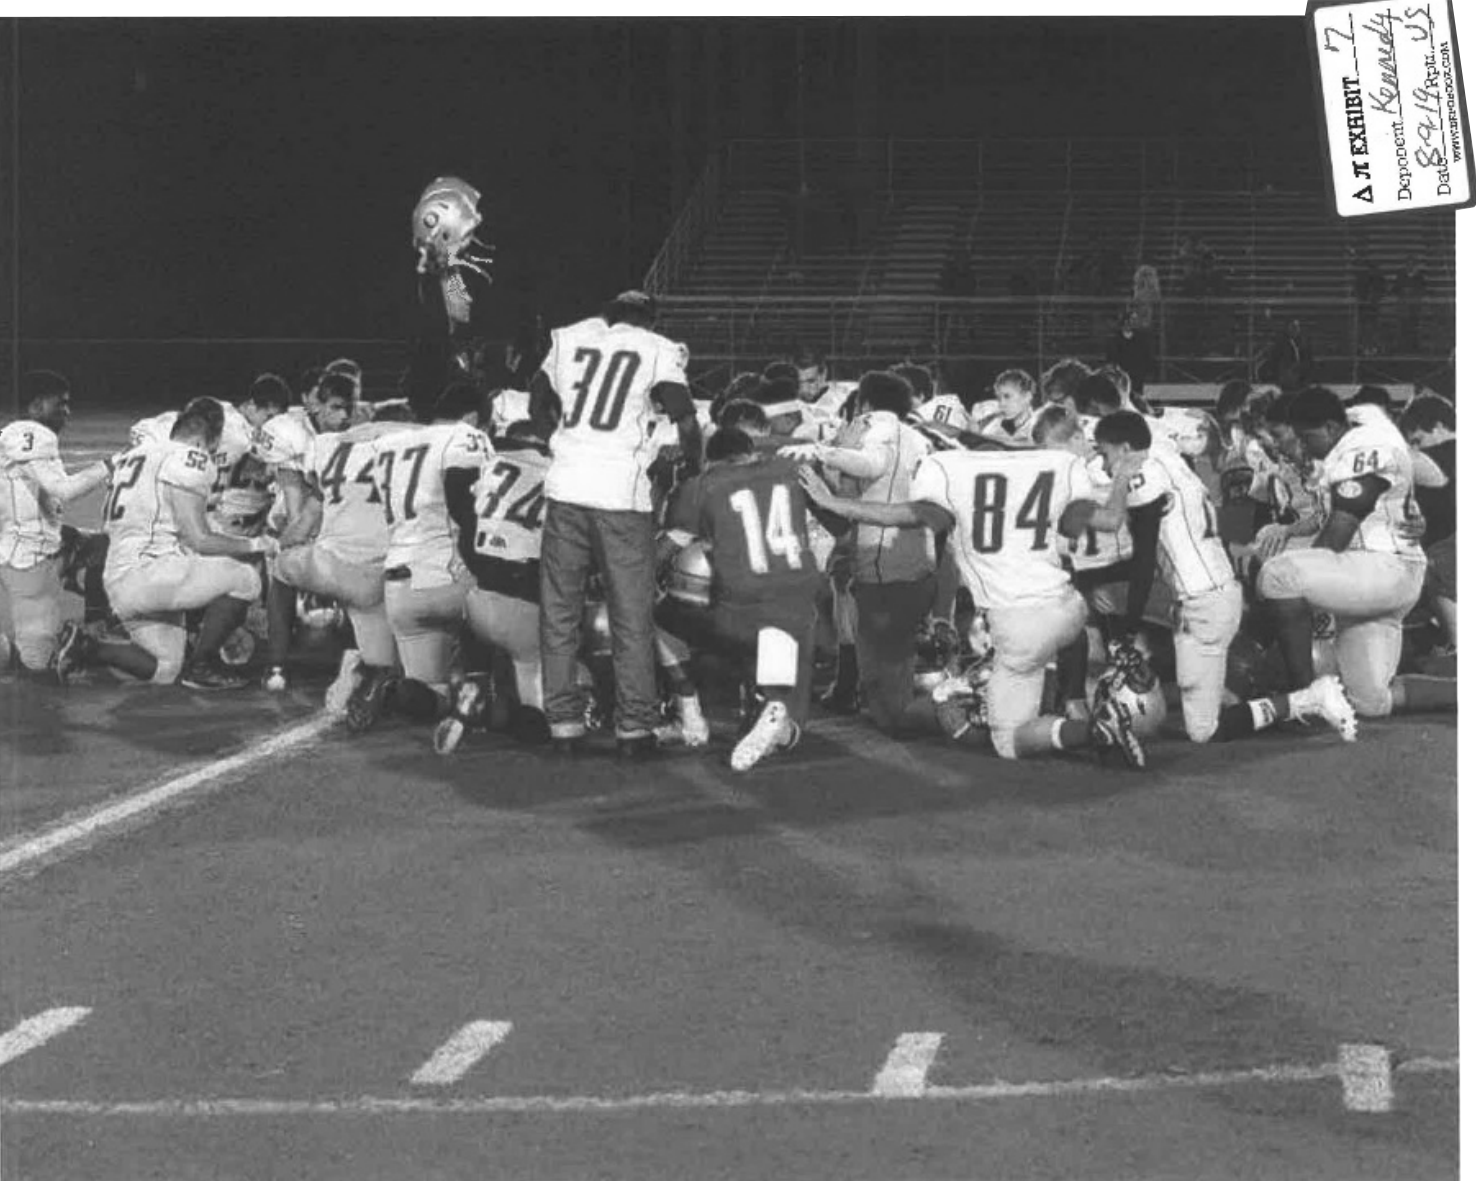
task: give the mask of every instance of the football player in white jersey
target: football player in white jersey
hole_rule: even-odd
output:
[[[345,606],[357,644],[343,653],[338,675],[325,694],[325,707],[334,715],[346,715],[350,697],[361,678],[375,679],[393,676],[398,656],[384,607],[384,561],[388,547],[388,525],[377,482],[373,444],[382,435],[405,429],[400,422],[370,422],[341,431],[326,431],[316,434],[305,474],[311,491],[299,515],[287,523],[280,536],[281,551],[275,564],[275,577],[293,589],[331,597]]]
[[[994,667],[986,686],[988,726],[996,753],[1007,759],[1077,748],[1117,749],[1132,768],[1144,766],[1143,750],[1124,708],[1115,698],[1104,694],[1091,721],[1039,715],[1047,667],[1059,650],[1078,641],[1087,620],[1087,607],[1063,566],[1055,538],[1067,505],[1079,505],[1088,521],[1123,504],[1129,471],[1125,466],[1108,507],[1095,506],[1085,463],[1079,456],[1060,450],[1021,449],[933,454],[922,461],[912,479],[910,503],[889,504],[837,499],[814,471],[803,471],[801,480],[818,506],[841,516],[876,524],[919,525],[950,533],[950,550],[977,608],[986,612],[995,649]]]
[[[1287,416],[1307,456],[1321,461],[1330,514],[1310,548],[1284,552],[1262,565],[1258,591],[1275,613],[1281,649],[1293,684],[1300,686],[1312,680],[1312,612],[1327,611],[1335,616],[1337,666],[1355,711],[1365,718],[1456,707],[1455,679],[1396,675],[1402,650],[1402,622],[1421,594],[1427,562],[1420,541],[1425,525],[1415,499],[1409,448],[1396,426],[1380,413],[1354,425],[1336,393],[1315,385],[1295,394]]]
[[[481,393],[469,381],[452,381],[431,408],[432,422],[387,433],[373,440],[374,475],[388,526],[384,596],[386,612],[405,677],[397,698],[406,712],[420,720],[434,720],[450,706],[450,680],[459,651],[468,591],[474,582],[462,559],[458,539],[458,520],[464,521],[473,502],[472,487],[492,453],[487,435],[476,426],[481,408]],[[363,729],[377,717],[389,686],[387,678],[364,678],[348,705],[350,727]]]
[[[806,350],[796,359],[794,377],[799,400],[806,404],[817,417],[833,420],[840,418],[842,408],[858,386],[855,381],[833,381],[830,375],[828,362],[822,355]]]
[[[1225,707],[1223,700],[1229,650],[1241,624],[1244,595],[1219,532],[1215,509],[1201,480],[1178,458],[1154,451],[1147,420],[1133,411],[1120,411],[1103,418],[1096,426],[1095,444],[1114,476],[1130,461],[1140,468],[1130,481],[1123,515],[1133,520],[1133,547],[1140,556],[1127,589],[1127,629],[1134,633],[1140,628],[1154,571],[1145,555],[1155,555],[1156,573],[1174,595],[1176,676],[1186,732],[1193,742],[1235,739],[1288,719],[1322,717],[1348,742],[1356,737],[1356,720],[1335,676],[1315,677],[1289,694]]]
[[[69,383],[59,374],[47,370],[24,373],[18,393],[26,416],[0,429],[0,591],[0,608],[0,639],[14,648],[22,674],[46,675],[57,657],[62,610],[62,515],[67,504],[103,485],[111,474],[111,461],[93,463],[69,476],[60,458],[58,435],[71,416]],[[69,630],[61,636],[71,642],[73,631]]]
[[[205,512],[217,473],[211,455],[219,443],[224,417],[219,401],[198,397],[181,411],[167,441],[147,441],[119,456],[102,514],[110,542],[103,576],[111,605],[131,637],[131,644],[101,643],[84,636],[76,644],[76,662],[93,660],[158,684],[177,683],[196,689],[240,688],[247,683],[222,669],[216,662],[221,645],[243,621],[250,603],[260,595],[260,581],[251,556],[276,552],[276,542],[268,537],[240,538],[211,529]],[[205,608],[195,646],[186,663],[185,612]]]
[[[274,374],[262,374],[254,380],[246,397],[236,406],[222,400],[223,422],[221,438],[212,456],[217,471],[207,512],[212,528],[235,536],[250,537],[262,533],[274,496],[272,473],[257,455],[256,434],[265,424],[287,409],[291,392],[284,380]],[[175,410],[136,422],[130,430],[130,446],[167,440],[179,414]]]
[[[256,454],[275,476],[277,492],[270,519],[279,533],[302,515],[310,494],[309,472],[314,452],[314,441],[319,432],[337,432],[347,429],[354,421],[359,386],[357,376],[341,369],[323,371],[304,395],[304,405],[291,407],[269,419],[256,434]],[[274,575],[269,581],[266,599],[268,622],[268,665],[262,683],[268,691],[279,692],[287,688],[286,666],[296,614],[296,591]]]
[[[633,290],[615,298],[599,315],[554,331],[550,350],[533,384],[532,418],[540,430],[549,430],[552,459],[545,481],[546,504],[540,563],[541,637],[546,713],[555,742],[566,752],[584,735],[584,698],[576,679],[588,574],[598,569],[609,606],[616,686],[616,741],[619,752],[638,758],[654,751],[660,718],[655,669],[656,552],[650,476],[652,424],[660,413],[674,420],[688,470],[700,467],[701,433],[686,382],[684,348],[654,331],[657,310],[651,297]]]
[[[466,617],[472,634],[510,658],[519,708],[511,715],[511,732],[521,741],[533,743],[547,739],[539,633],[539,566],[544,508],[544,485],[551,459],[546,440],[539,436],[531,420],[522,420],[494,439],[493,454],[483,465],[471,492],[472,504],[457,503],[459,554],[475,582],[466,595]],[[439,724],[434,745],[439,753],[451,753],[482,704],[479,684],[469,678],[459,689],[452,714]]]
[[[1034,412],[1038,403],[1036,382],[1027,372],[1017,369],[1008,369],[998,374],[993,385],[996,410],[990,411],[986,408],[983,416],[975,419],[975,431],[984,438],[1011,444],[1029,446]]]

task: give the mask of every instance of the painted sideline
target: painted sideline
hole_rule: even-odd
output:
[[[178,799],[309,742],[334,726],[336,719],[322,714],[296,726],[249,745],[237,753],[81,813],[36,832],[19,834],[0,848],[0,878],[70,854],[132,820],[158,810]]]
[[[0,1098],[0,1114],[23,1115],[178,1117],[269,1116],[325,1116],[553,1114],[612,1113],[658,1109],[684,1110],[941,1101],[946,1102],[1066,1097],[1106,1093],[1136,1093],[1257,1084],[1289,1084],[1335,1080],[1341,1076],[1338,1062],[1316,1066],[1283,1065],[1192,1074],[1158,1074],[1026,1082],[994,1082],[971,1086],[944,1087],[926,1086],[919,1094],[891,1095],[855,1090],[673,1091],[621,1096],[538,1095],[453,1098],[377,1097],[314,1100],[236,1098],[123,1101]],[[1395,1065],[1395,1073],[1426,1074],[1459,1071],[1459,1059],[1415,1058]]]

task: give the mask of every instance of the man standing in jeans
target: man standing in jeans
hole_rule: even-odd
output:
[[[700,463],[701,435],[685,376],[686,348],[654,332],[655,300],[640,291],[627,291],[606,305],[600,315],[554,331],[550,351],[532,384],[530,416],[549,431],[552,458],[544,484],[546,501],[540,559],[540,638],[546,715],[553,741],[567,753],[584,734],[584,696],[576,680],[588,575],[599,572],[609,608],[616,689],[615,738],[621,754],[639,757],[655,751],[659,711],[655,667],[653,607],[657,598],[655,536],[649,467],[657,450],[652,438],[657,416],[664,413],[676,423],[684,454],[694,472]]]

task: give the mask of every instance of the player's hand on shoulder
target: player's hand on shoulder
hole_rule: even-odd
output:
[[[803,443],[781,447],[778,451],[778,457],[803,463],[820,460],[821,445],[817,443]]]
[[[823,508],[828,508],[838,503],[833,491],[818,470],[808,466],[801,466],[798,471],[798,480],[809,497]]]

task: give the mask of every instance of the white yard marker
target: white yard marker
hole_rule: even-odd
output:
[[[495,1046],[505,1040],[512,1028],[511,1022],[495,1021],[474,1021],[462,1027],[446,1042],[410,1078],[412,1085],[443,1086],[457,1082]]]
[[[0,1037],[0,1067],[40,1046],[79,1023],[88,1016],[91,1010],[86,1007],[61,1007],[47,1010],[23,1021]]]
[[[141,816],[157,811],[175,800],[309,742],[334,726],[336,719],[322,715],[250,745],[234,755],[210,763],[128,795],[117,801],[86,810],[37,833],[24,834],[0,847],[0,878],[85,847],[105,834]]]
[[[1386,1113],[1393,1109],[1393,1066],[1390,1051],[1385,1047],[1373,1044],[1344,1044],[1339,1047],[1338,1071],[1343,1091],[1343,1102],[1346,1109],[1357,1112]]]
[[[943,1034],[934,1032],[911,1032],[900,1035],[873,1083],[871,1094],[876,1096],[897,1097],[920,1097],[927,1091],[927,1076],[943,1040]]]

